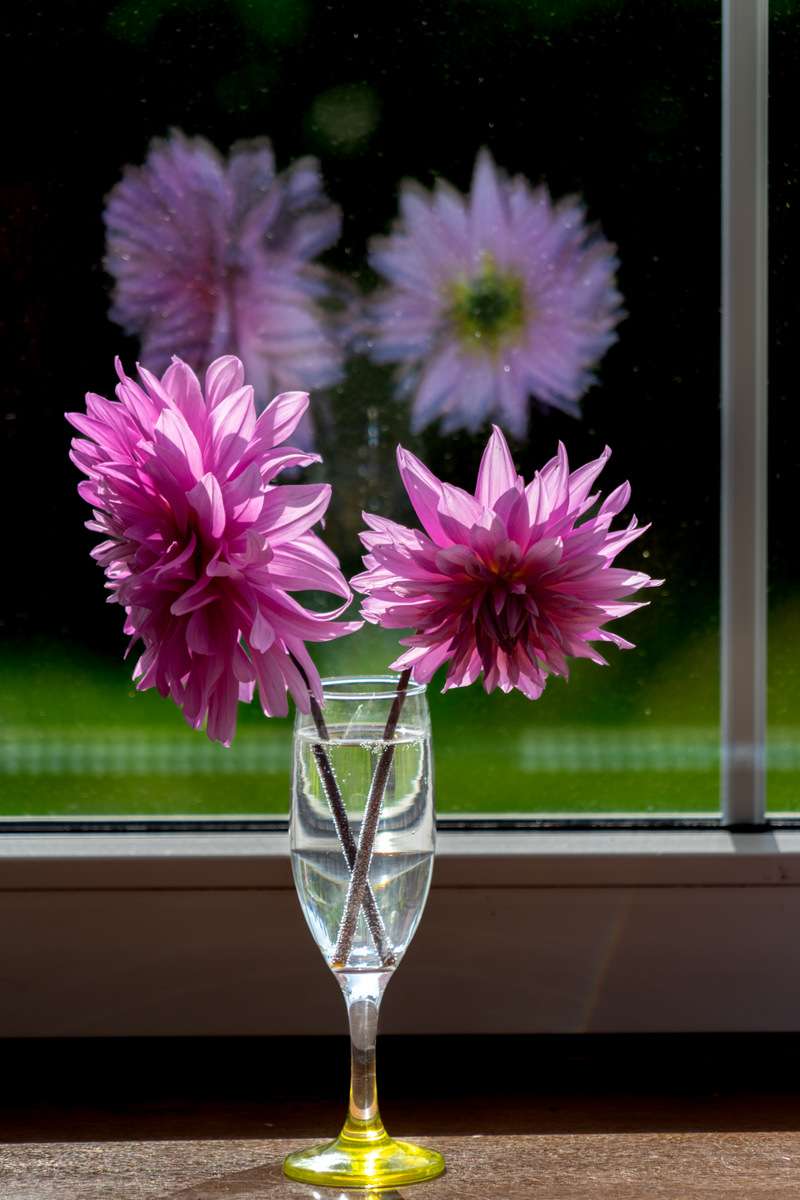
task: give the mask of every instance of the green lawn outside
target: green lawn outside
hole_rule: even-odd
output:
[[[436,683],[429,691],[434,735],[437,807],[443,812],[607,813],[612,812],[713,812],[718,809],[717,640],[714,630],[685,639],[672,653],[613,652],[608,670],[578,662],[568,684],[554,678],[540,701],[532,704],[518,694],[486,696],[479,686],[441,694]],[[95,659],[68,648],[41,642],[25,651],[5,652],[0,680],[0,809],[1,815],[220,815],[285,813],[288,807],[292,719],[266,721],[256,706],[242,707],[237,740],[229,751],[187,728],[177,710],[154,693],[137,693],[130,683],[127,663]],[[785,657],[771,677],[771,706],[775,713],[770,749],[770,798],[773,809],[800,808],[800,731],[797,668]],[[314,654],[323,674],[380,672],[395,652],[395,641],[371,627],[354,639],[319,648]],[[775,616],[782,638],[798,637],[798,611],[796,605]]]

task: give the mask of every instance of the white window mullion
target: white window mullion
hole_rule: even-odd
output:
[[[765,820],[766,616],[767,347],[767,124],[768,0],[723,0],[722,285],[722,459],[721,658],[722,818],[727,825],[760,824]]]

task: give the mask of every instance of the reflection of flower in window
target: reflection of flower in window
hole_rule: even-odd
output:
[[[141,360],[151,371],[162,372],[175,354],[198,370],[221,354],[234,353],[242,359],[259,407],[277,391],[293,388],[323,388],[341,377],[342,355],[318,302],[330,294],[331,276],[309,261],[336,241],[340,228],[340,212],[325,197],[316,160],[305,157],[280,174],[276,173],[273,153],[267,140],[237,144],[226,161],[204,138],[190,138],[174,131],[167,140],[154,140],[143,167],[127,167],[123,179],[111,190],[106,207],[107,246],[106,265],[115,282],[111,315],[128,332],[141,336]]]
[[[630,485],[622,484],[600,505],[592,487],[610,455],[607,449],[597,460],[571,472],[563,445],[528,485],[517,475],[502,431],[495,427],[482,458],[474,496],[437,478],[413,455],[398,447],[400,473],[423,530],[407,528],[381,517],[364,514],[370,530],[362,534],[366,571],[350,581],[365,596],[361,615],[386,628],[414,630],[400,642],[408,648],[391,666],[396,670],[408,670],[417,682],[428,683],[438,668],[447,664],[446,688],[471,685],[482,674],[485,691],[517,689],[532,700],[540,697],[549,674],[567,676],[569,656],[606,663],[592,642],[604,642],[628,649],[632,644],[604,626],[641,606],[632,596],[641,588],[658,585],[646,573],[613,567],[614,557],[646,530],[632,518],[626,528],[611,531],[611,523],[629,501]]]
[[[579,416],[578,402],[593,381],[592,368],[615,339],[614,328],[622,314],[614,277],[617,262],[613,247],[585,224],[582,203],[571,197],[554,204],[544,186],[533,188],[520,176],[507,179],[484,149],[477,159],[470,195],[466,199],[443,181],[430,194],[411,182],[400,189],[400,219],[390,237],[373,239],[371,264],[390,282],[373,305],[372,354],[376,361],[400,363],[403,388],[412,396],[413,425],[416,431],[441,417],[443,433],[465,428],[474,432],[492,415],[517,437],[527,432],[529,398]]]
[[[106,573],[111,599],[126,608],[125,632],[145,646],[134,673],[140,691],[153,687],[176,702],[193,728],[207,727],[208,737],[229,745],[235,733],[238,700],[250,701],[257,686],[265,715],[286,715],[288,688],[301,711],[309,711],[309,686],[321,702],[320,679],[303,642],[329,641],[359,628],[360,622],[337,621],[352,596],[334,555],[311,530],[329,507],[330,485],[275,484],[279,471],[319,461],[318,456],[282,445],[295,430],[306,409],[309,396],[296,391],[277,396],[257,419],[251,386],[244,386],[243,364],[233,356],[213,361],[206,373],[204,390],[187,364],[176,359],[160,380],[141,367],[141,386],[118,369],[117,403],[89,393],[86,412],[67,415],[83,436],[73,439],[71,458],[88,477],[78,488],[95,513],[88,526],[107,538],[91,552]],[[307,610],[289,592],[318,590],[338,595],[344,603],[329,614]]]

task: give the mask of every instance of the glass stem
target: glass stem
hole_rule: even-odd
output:
[[[339,972],[338,976],[347,1004],[351,1046],[351,1081],[348,1114],[341,1136],[345,1139],[374,1143],[387,1137],[378,1108],[376,1073],[376,1042],[380,1003],[391,972],[371,972],[357,973]]]

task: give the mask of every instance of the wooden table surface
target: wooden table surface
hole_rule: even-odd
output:
[[[800,1197],[800,1135],[793,1133],[617,1133],[468,1136],[429,1138],[446,1156],[447,1172],[437,1181],[380,1194],[384,1200],[489,1200],[490,1196],[512,1200],[682,1200],[745,1198]],[[334,1200],[369,1195],[363,1192],[319,1189],[286,1181],[281,1172],[282,1157],[301,1143],[294,1139],[271,1138],[262,1140],[136,1141],[89,1143],[35,1143],[0,1146],[0,1189],[5,1200],[311,1200],[321,1194]]]
[[[538,1043],[528,1048],[501,1040],[478,1049],[454,1047],[440,1078],[422,1079],[420,1047],[396,1046],[384,1066],[387,1086],[383,1112],[391,1133],[440,1148],[447,1160],[447,1174],[433,1182],[382,1194],[383,1200],[743,1200],[800,1199],[800,1102],[793,1080],[800,1077],[800,1042],[790,1055],[773,1043],[753,1056],[730,1050],[709,1058],[685,1048],[682,1057],[661,1045],[656,1056],[630,1044],[622,1055],[605,1047],[600,1057],[541,1053]],[[169,1050],[94,1048],[92,1062],[83,1063],[79,1046],[66,1051],[18,1048],[5,1056],[5,1081],[0,1093],[0,1200],[304,1200],[367,1197],[370,1193],[321,1190],[285,1181],[280,1168],[286,1152],[334,1134],[341,1120],[343,1071],[330,1069],[342,1057],[342,1046],[320,1050],[318,1042],[299,1075],[288,1070],[298,1059],[240,1045],[226,1056],[200,1045],[171,1058]],[[502,1052],[503,1070],[491,1068]]]

